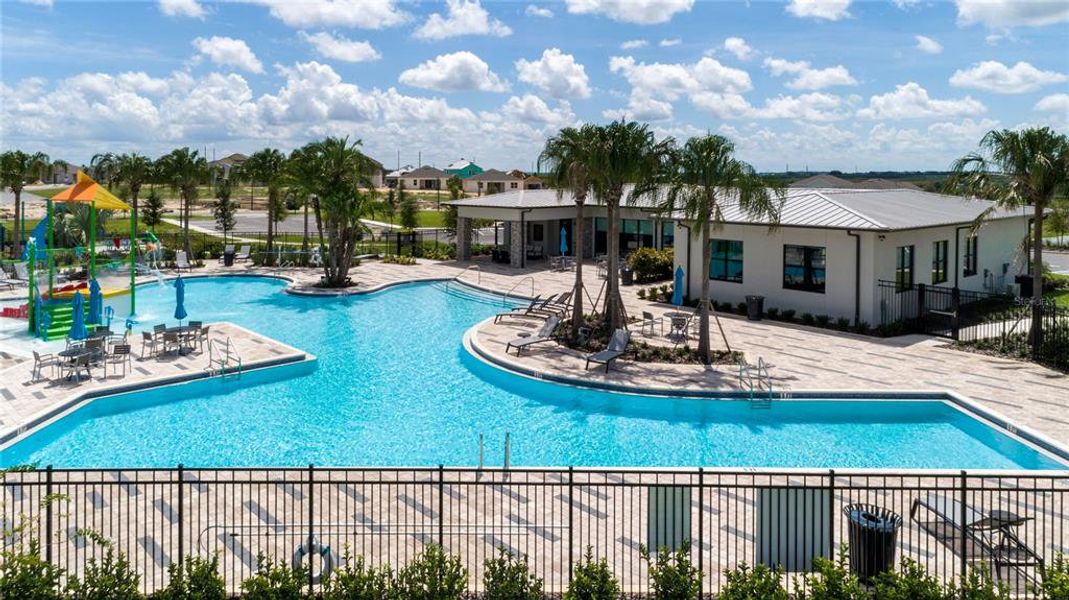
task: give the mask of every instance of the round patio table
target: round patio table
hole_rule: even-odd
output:
[[[670,330],[669,337],[675,340],[686,339],[686,330],[689,320],[692,316],[691,313],[676,311],[665,312],[665,317],[669,318],[670,322]]]
[[[181,344],[186,341],[190,334],[200,331],[200,327],[196,327],[187,325],[185,326],[175,326],[169,327],[162,331],[166,333],[176,334],[179,339],[179,355],[184,355],[192,351],[192,348]]]

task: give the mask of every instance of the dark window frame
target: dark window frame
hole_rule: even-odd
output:
[[[978,271],[978,235],[969,235],[965,241],[965,249],[963,263],[963,277],[968,277],[977,275]]]
[[[782,288],[787,289],[822,294],[826,293],[827,267],[827,256],[826,247],[785,244],[783,248],[783,275]],[[788,267],[801,268],[803,272],[802,283],[789,283],[787,271]],[[802,264],[788,263],[788,253],[791,248],[801,249],[802,259]],[[816,254],[822,254],[823,267],[814,267]],[[823,272],[823,276],[818,278],[817,271]]]
[[[712,280],[736,283],[743,283],[744,273],[744,242],[740,240],[720,239],[710,239],[710,248],[711,256],[709,268],[709,278]],[[713,271],[718,264],[722,266],[722,276],[714,276]],[[737,245],[737,252],[738,258],[731,258],[737,254],[732,246]],[[732,276],[733,272],[738,272],[738,276]],[[737,266],[737,270],[732,269]],[[719,244],[721,248],[717,249]]]
[[[934,285],[948,282],[949,277],[948,269],[949,263],[948,251],[949,245],[948,240],[939,240],[932,243],[932,259],[931,282]]]
[[[914,286],[915,264],[915,245],[905,245],[896,248],[896,263],[894,280],[898,291],[905,291],[910,289]]]

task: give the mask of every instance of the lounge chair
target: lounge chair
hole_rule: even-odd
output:
[[[551,316],[547,318],[546,322],[535,335],[524,337],[518,337],[507,343],[506,349],[506,353],[513,348],[517,348],[517,357],[521,354],[522,350],[536,344],[553,341],[552,335],[560,322],[559,318],[555,316]]]
[[[624,329],[617,329],[613,334],[606,349],[590,355],[586,356],[586,369],[589,370],[590,363],[601,364],[605,364],[605,372],[608,373],[611,365],[615,360],[625,353],[630,339],[630,332]]]
[[[1041,573],[1045,561],[1016,535],[1016,528],[1033,518],[1020,516],[1005,510],[994,510],[986,513],[981,509],[967,505],[963,507],[958,500],[937,494],[930,494],[916,499],[911,506],[910,516],[921,528],[958,551],[962,549],[961,536],[965,537],[968,544],[964,549],[967,554],[978,554],[977,558],[986,562],[993,567],[996,578],[1002,579],[1002,568],[1038,567]],[[921,520],[921,515],[930,515],[934,520]]]
[[[503,318],[508,317],[522,317],[531,316],[539,307],[543,306],[552,301],[555,296],[551,295],[550,297],[543,299],[538,295],[525,307],[518,307],[502,313],[495,314],[494,322],[497,323]]]
[[[573,294],[572,290],[562,294],[554,300],[542,307],[536,310],[536,312],[555,315],[559,316],[563,319],[572,309],[571,301]]]
[[[251,245],[242,245],[239,250],[235,255],[235,261],[246,261],[250,260],[251,254]]]
[[[176,252],[175,260],[176,270],[180,271],[184,269],[188,271],[192,271],[192,266],[185,251],[180,250]]]

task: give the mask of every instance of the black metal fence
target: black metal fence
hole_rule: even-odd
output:
[[[179,469],[143,470],[43,470],[7,472],[3,478],[2,517],[5,530],[16,532],[3,540],[6,551],[28,547],[31,539],[41,540],[44,558],[74,573],[81,573],[88,560],[105,552],[87,532],[99,533],[130,559],[146,592],[166,585],[168,564],[193,556],[219,555],[222,572],[231,591],[256,571],[258,555],[289,562],[301,546],[313,541],[324,554],[362,556],[372,564],[405,565],[429,543],[439,543],[468,569],[472,592],[481,590],[484,562],[503,548],[529,558],[531,569],[545,581],[546,595],[556,597],[568,586],[575,565],[587,551],[606,559],[627,593],[648,594],[650,582],[638,548],[692,544],[693,561],[703,575],[703,592],[713,594],[723,587],[725,573],[743,562],[782,565],[788,578],[809,570],[815,557],[832,555],[849,537],[844,507],[862,503],[895,512],[903,520],[892,563],[909,557],[946,582],[973,568],[986,569],[1022,597],[1036,597],[1041,565],[1069,547],[1069,473],[910,473],[818,471],[517,469],[508,471],[459,468],[403,469]],[[313,552],[312,577],[321,569],[320,554]]]

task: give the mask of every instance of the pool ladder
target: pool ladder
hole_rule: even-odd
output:
[[[229,335],[222,343],[216,339],[210,339],[208,343],[209,364],[206,370],[210,376],[219,376],[223,378],[230,376],[240,378],[243,366],[242,360],[236,351]]]
[[[743,360],[739,365],[739,386],[742,391],[748,392],[751,408],[770,408],[773,398],[773,387],[771,377],[768,371],[768,366],[760,356],[757,364],[754,368]]]
[[[508,471],[510,467],[511,441],[511,436],[510,432],[506,431],[504,445],[504,459],[503,470]],[[479,435],[478,450],[478,471],[484,470],[485,449],[484,434],[480,433]]]

